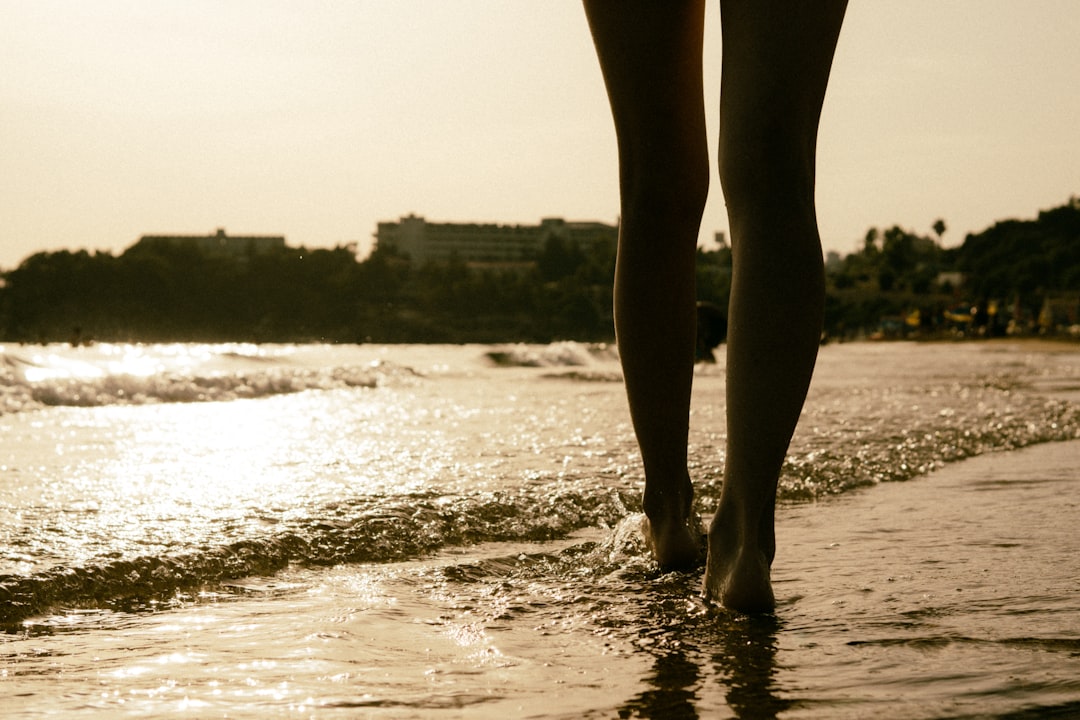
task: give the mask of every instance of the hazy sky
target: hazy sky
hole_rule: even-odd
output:
[[[33,252],[63,248],[119,251],[147,233],[208,234],[223,226],[231,234],[282,234],[291,245],[326,246],[355,242],[368,248],[377,222],[413,212],[433,220],[534,224],[547,215],[615,222],[618,212],[614,139],[607,102],[581,5],[571,0],[380,0],[376,1],[172,0],[0,0],[0,268],[12,268]],[[824,247],[846,253],[858,248],[868,227],[898,224],[924,234],[939,216],[947,222],[946,246],[1007,216],[1029,218],[1080,193],[1080,6],[1074,0],[852,0],[836,59],[819,142],[818,204]],[[710,126],[715,129],[720,55],[718,4],[708,6],[706,90]],[[704,240],[727,227],[718,181],[714,183],[701,234]]]

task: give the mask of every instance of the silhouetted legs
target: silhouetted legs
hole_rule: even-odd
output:
[[[774,602],[768,571],[775,552],[773,520],[777,478],[808,388],[820,335],[824,286],[814,201],[815,148],[818,120],[846,0],[721,0],[723,35],[720,144],[720,175],[728,208],[734,262],[728,333],[727,403],[728,443],[722,499],[710,530],[705,595],[742,611],[769,610]],[[693,492],[685,464],[694,343],[694,250],[709,181],[701,82],[703,2],[650,2],[646,0],[586,0],[585,4],[611,104],[618,139],[622,220],[615,286],[615,322],[630,408],[645,467],[644,511],[648,519],[647,537],[662,568],[691,565],[697,552],[695,533],[688,523]]]
[[[698,231],[710,180],[702,90],[702,41],[704,10],[703,1],[667,3],[644,0],[586,0],[585,5],[611,104],[618,142],[621,201],[621,221],[614,295],[615,328],[633,423],[642,454],[646,480],[643,504],[648,523],[646,538],[662,568],[690,566],[698,556],[697,530],[687,526],[694,492],[687,470],[688,419],[696,333],[694,266]]]
[[[819,116],[846,0],[795,2],[788,0],[722,0],[723,56],[721,88],[720,175],[728,211],[733,257],[733,270],[727,345],[727,452],[721,501],[709,532],[709,555],[705,578],[705,595],[731,608],[749,611],[772,609],[774,601],[768,573],[775,551],[773,521],[777,479],[808,389],[820,339],[824,294],[823,268],[814,201],[815,150]]]

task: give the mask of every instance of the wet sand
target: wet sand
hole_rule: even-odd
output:
[[[907,483],[886,484],[820,505],[788,507],[779,527],[781,553],[775,579],[780,598],[777,664],[792,681],[794,706],[783,717],[993,717],[1026,710],[1036,717],[1080,716],[1080,475],[1080,440],[973,458]]]

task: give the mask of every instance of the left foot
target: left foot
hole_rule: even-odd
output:
[[[696,514],[691,512],[687,517],[677,518],[651,519],[647,516],[642,519],[642,531],[647,545],[663,571],[683,570],[692,568],[699,564],[702,545],[702,528]]]

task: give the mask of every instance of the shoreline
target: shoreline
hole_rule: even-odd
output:
[[[1012,347],[1029,351],[1053,353],[1064,352],[1080,352],[1080,338],[1060,336],[1053,337],[1003,337],[981,338],[910,338],[882,339],[876,340],[868,339],[845,342],[839,342],[835,344],[851,344],[860,342],[870,344],[911,343],[921,345],[984,345],[996,347]]]

